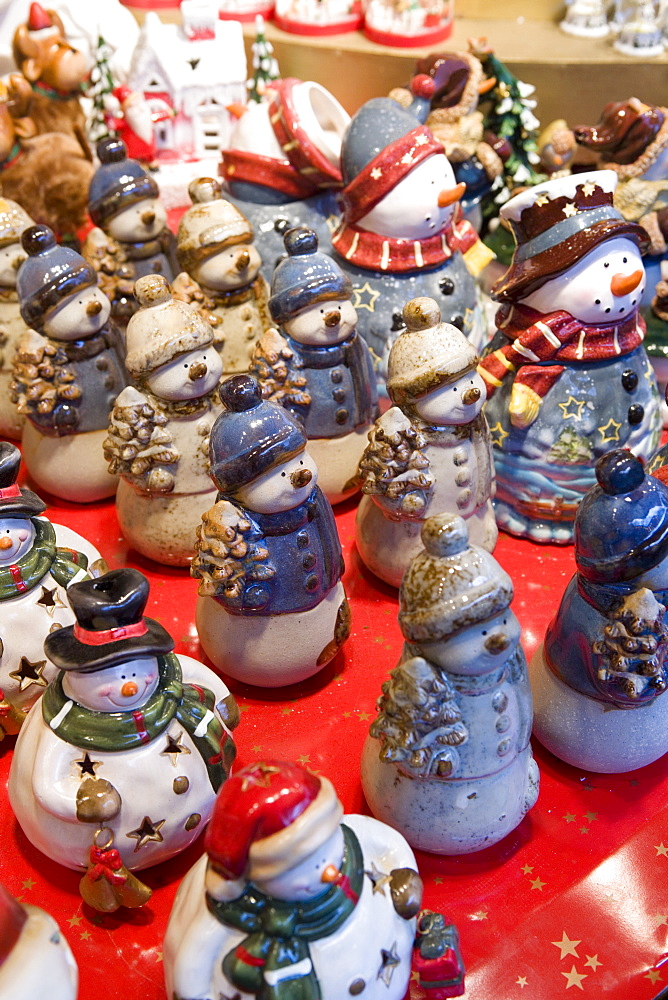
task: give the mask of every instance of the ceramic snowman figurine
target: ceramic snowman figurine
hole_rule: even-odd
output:
[[[403,312],[404,329],[390,351],[387,390],[394,405],[377,419],[359,467],[363,493],[356,520],[356,544],[361,558],[368,568],[386,582],[398,588],[411,561],[421,550],[420,532],[427,517],[440,512],[456,512],[466,519],[471,540],[492,552],[498,535],[492,504],[494,477],[489,430],[482,408],[485,398],[485,384],[475,370],[479,359],[471,344],[455,326],[441,322],[437,302],[428,298],[416,298],[405,305]]]
[[[0,198],[0,436],[20,440],[25,417],[19,414],[10,394],[10,384],[13,376],[12,367],[13,356],[20,338],[27,329],[21,316],[19,300],[16,290],[17,272],[26,255],[21,245],[21,234],[35,223],[18,203],[5,198]]]
[[[494,285],[493,294],[502,304],[497,314],[497,333],[478,369],[487,384],[486,414],[493,440],[497,482],[496,511],[498,527],[536,541],[570,543],[577,506],[593,482],[595,461],[612,447],[627,447],[646,461],[656,448],[661,423],[657,385],[642,343],[646,326],[638,312],[645,282],[641,251],[647,247],[647,234],[638,224],[625,221],[612,204],[617,175],[610,171],[598,171],[552,180],[521,193],[505,204],[500,213],[512,225],[517,245],[509,271]]]
[[[316,231],[321,246],[326,247],[340,214],[335,196],[341,186],[340,158],[342,137],[351,118],[330,92],[317,83],[288,78],[271,82],[266,101],[249,104],[231,135],[228,149],[223,151],[222,172],[225,194],[253,224],[266,278],[270,280],[275,263],[284,254],[283,235],[291,228],[305,226]]]
[[[120,476],[116,499],[117,514],[123,535],[138,552],[163,564],[187,566],[194,553],[195,531],[202,515],[216,499],[209,473],[209,433],[222,407],[214,393],[222,374],[222,362],[213,345],[213,331],[194,307],[173,299],[170,287],[163,276],[141,277],[134,287],[140,309],[130,320],[126,334],[126,366],[136,385],[126,387],[116,400],[104,446],[110,472]]]
[[[197,628],[202,647],[214,664],[229,675],[244,682],[270,687],[294,684],[316,673],[334,657],[350,632],[350,613],[341,579],[344,563],[331,505],[317,485],[317,467],[306,450],[307,438],[301,423],[279,404],[262,401],[259,383],[249,376],[235,376],[223,383],[219,393],[225,408],[212,429],[210,440],[211,476],[219,491],[218,501],[202,518],[190,573],[201,580],[196,616]]]
[[[319,251],[315,231],[295,228],[285,235],[286,258],[279,263],[272,278],[269,309],[279,330],[271,328],[261,337],[255,349],[250,372],[260,381],[264,398],[280,403],[303,422],[309,442],[309,452],[319,467],[319,486],[333,505],[345,499],[358,490],[357,468],[366,443],[367,435],[379,411],[373,364],[367,344],[356,334],[357,313],[351,302],[351,283],[332,258]]]
[[[623,772],[644,766],[668,752],[668,698],[661,697],[668,683],[668,616],[668,487],[650,475],[645,475],[641,462],[627,451],[615,450],[600,459],[596,466],[597,485],[588,492],[577,513],[575,525],[575,557],[577,572],[567,587],[557,613],[529,667],[535,702],[534,734],[554,754],[576,767],[599,772]]]
[[[118,138],[105,138],[97,144],[97,153],[100,164],[91,181],[89,192],[89,213],[96,227],[88,234],[82,250],[83,255],[97,272],[100,286],[111,301],[112,318],[123,327],[138,306],[133,294],[133,283],[144,275],[161,274],[170,282],[176,273],[175,240],[166,223],[166,212],[159,199],[159,190],[156,181],[136,160],[128,158],[126,144]]]
[[[72,953],[55,920],[43,910],[35,906],[20,903],[0,884],[0,1000],[38,1000],[43,997],[46,983],[51,1000],[77,1000],[78,970]]]
[[[479,349],[486,334],[482,313],[478,309],[474,278],[494,256],[482,243],[470,223],[460,218],[459,202],[466,186],[457,182],[442,145],[412,113],[389,98],[376,98],[364,104],[352,119],[341,148],[344,186],[342,194],[343,218],[331,241],[342,267],[352,278],[354,300],[360,320],[358,329],[385,367],[391,342],[403,328],[402,307],[406,301],[419,295],[436,298],[444,319],[459,327]]]
[[[566,0],[566,9],[564,18],[560,23],[561,30],[569,34],[589,38],[605,37],[609,34],[608,13],[608,4],[603,0]]]
[[[514,591],[509,577],[486,551],[468,543],[466,522],[456,515],[442,514],[425,521],[422,536],[425,549],[414,559],[405,576],[400,593],[399,623],[406,642],[401,660],[382,689],[378,714],[362,753],[362,780],[365,796],[374,815],[398,829],[415,848],[450,855],[471,853],[496,843],[513,830],[536,801],[540,776],[530,748],[532,705],[525,658],[520,645],[520,625],[510,607]]]
[[[301,1000],[335,1000],[363,994],[369,1000],[402,1000],[408,987],[416,932],[440,915],[420,911],[422,886],[413,853],[400,833],[365,815],[345,815],[330,781],[290,762],[265,761],[250,765],[231,778],[218,797],[205,842],[207,853],[187,874],[178,891],[163,944],[167,996],[200,1000],[236,996],[278,1000],[292,996]],[[440,988],[427,995],[446,998],[462,995],[464,988],[455,928],[449,927],[441,936],[440,949],[432,938],[432,966],[425,977],[419,949],[415,949],[421,985],[430,987],[440,975]]]
[[[130,873],[170,858],[190,845],[210,818],[216,792],[226,778],[236,751],[229,731],[239,719],[236,704],[225,685],[211,670],[192,658],[173,654],[173,639],[157,621],[142,616],[149,594],[148,580],[136,570],[125,567],[70,587],[69,596],[77,622],[47,636],[45,652],[60,670],[23,727],[15,749],[9,777],[9,800],[26,837],[52,861],[86,872],[79,887],[85,900],[98,910],[113,911],[120,905],[134,906],[146,902],[145,887]]]
[[[89,502],[113,495],[118,481],[108,473],[102,447],[114,399],[129,380],[122,361],[123,352],[117,328],[109,322],[110,302],[98,287],[96,273],[78,252],[57,245],[49,227],[35,225],[24,232],[21,243],[28,256],[21,266],[17,284],[22,316],[29,329],[21,340],[15,357],[12,391],[21,412],[27,416],[22,438],[24,459],[30,475],[39,487],[65,500]]]
[[[199,178],[190,184],[189,193],[194,205],[182,216],[177,235],[177,257],[182,270],[173,283],[174,297],[198,307],[214,330],[215,345],[223,360],[223,368],[226,375],[247,371],[255,342],[271,323],[267,305],[269,287],[260,272],[261,259],[253,243],[253,228],[249,221],[228,201],[222,198],[218,182],[210,178]]]

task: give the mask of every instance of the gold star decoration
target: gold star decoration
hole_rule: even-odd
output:
[[[413,154],[410,150],[402,157],[400,162],[405,165],[409,165],[413,163],[414,158]]]
[[[29,878],[25,880],[21,883],[21,887],[28,890],[32,889],[36,883],[35,880],[29,877]]]
[[[272,775],[278,773],[280,768],[263,763],[260,763],[250,772],[244,775],[242,783],[242,791],[246,791],[248,787],[254,786],[259,787],[269,787]]]
[[[537,206],[541,207],[549,203],[550,199],[547,193],[541,192],[536,196],[535,203]]]
[[[597,968],[603,964],[603,963],[598,960],[598,955],[596,954],[592,956],[586,955],[585,967],[590,967],[596,973]]]
[[[654,845],[657,853],[657,856],[661,856],[668,857],[668,847],[664,846],[663,842],[661,842],[660,845]]]
[[[284,706],[281,710],[281,714],[284,715],[288,715],[292,713],[293,709],[292,707],[288,706]]]
[[[571,395],[570,395],[565,403],[559,403],[558,405],[562,410],[564,420],[571,418],[578,422],[582,417],[582,411],[585,404],[585,400],[577,400]]]
[[[510,435],[504,430],[499,421],[498,421],[494,426],[489,428],[492,444],[502,450],[504,439]]]
[[[19,682],[19,689],[21,692],[33,684],[45,687],[47,686],[47,681],[43,676],[43,672],[46,666],[46,660],[30,661],[26,656],[22,656],[20,660],[19,667],[14,671],[9,673],[9,676]]]
[[[661,981],[661,975],[657,970],[651,969],[644,975],[644,978],[648,978],[654,986],[657,981]]]
[[[542,891],[543,887],[546,883],[542,881],[538,876],[535,880],[530,880],[531,890],[536,889]]]
[[[578,210],[574,203],[568,202],[563,209],[563,214],[567,219],[578,214]]]
[[[611,417],[605,425],[597,428],[602,437],[601,445],[602,444],[619,441],[619,431],[621,428],[622,424],[616,421]]]
[[[89,931],[85,930],[83,931],[82,931],[80,935],[80,939],[83,940],[88,941],[91,936]]]
[[[656,914],[653,919],[655,927],[658,927],[664,925],[668,926],[668,915],[660,914]]]
[[[488,919],[488,911],[476,911],[475,913],[471,914],[470,919],[480,921]]]
[[[182,731],[175,736],[167,733],[167,745],[160,755],[167,755],[171,757],[172,766],[177,767],[177,759],[179,755],[184,754],[188,755],[192,752],[188,748],[182,745],[181,741],[183,737]]]
[[[565,931],[563,931],[561,941],[552,941],[551,944],[560,949],[560,960],[563,960],[568,954],[579,958],[576,948],[581,943],[580,940],[569,939]]]
[[[417,146],[421,146],[426,144],[428,140],[428,136],[421,134],[415,140],[415,145]]]
[[[593,194],[596,189],[596,186],[593,182],[589,181],[581,186],[582,193],[585,197],[589,197]]]
[[[35,603],[44,607],[50,617],[54,616],[56,608],[62,609],[66,608],[66,604],[62,600],[58,592],[57,587],[49,588],[42,586],[42,595]]]
[[[586,819],[590,822],[596,821],[598,817],[598,813],[597,813],[589,811],[584,814],[584,815]]]
[[[583,826],[584,827],[580,827],[580,833],[583,834],[587,834],[589,833],[589,829],[588,828]]]
[[[566,822],[567,823],[575,822],[576,818],[575,814],[567,813],[562,817]]]
[[[297,761],[300,765],[305,766],[305,765],[310,763],[310,755],[301,755],[301,756],[297,758]]]
[[[567,981],[566,990],[574,986],[583,991],[582,980],[588,977],[588,974],[579,974],[574,964],[569,973],[563,972],[560,974],[565,977]]]
[[[165,819],[154,823],[149,817],[145,816],[139,828],[126,834],[128,838],[137,840],[134,850],[135,853],[149,842],[162,842],[164,838],[160,832],[162,827],[166,821]]]
[[[380,291],[373,289],[367,280],[361,287],[353,286],[353,305],[356,310],[364,309],[372,313],[375,313],[375,304],[380,295]]]
[[[371,717],[369,713],[363,712],[359,712],[357,713],[358,715],[359,721],[368,721]]]
[[[518,979],[514,983],[522,988],[523,988],[529,985],[526,977],[518,977]]]
[[[256,745],[251,748],[252,752],[257,753],[261,753],[262,751],[262,746],[260,745]]]
[[[379,870],[374,862],[372,862],[371,870],[365,870],[365,874],[368,876],[372,884],[372,894],[381,893],[379,894],[385,895],[385,888],[391,881],[391,876]]]
[[[87,752],[85,752],[82,758],[73,761],[73,764],[79,767],[80,771],[79,777],[90,776],[95,777],[97,769],[102,766],[102,762],[92,760]]]
[[[393,974],[395,969],[400,963],[400,959],[396,949],[396,941],[389,951],[385,949],[381,949],[381,966],[378,973],[378,978],[382,980],[386,986],[390,986]]]
[[[68,918],[67,922],[71,927],[79,925],[82,919],[81,915],[75,914],[72,917]]]
[[[526,864],[522,867],[521,871],[522,869],[523,874],[530,874],[534,871],[534,866],[531,866],[527,864]]]
[[[443,884],[443,877],[441,876],[435,876],[433,877],[435,885],[439,885]]]
[[[374,167],[370,172],[371,179],[378,180],[382,177],[382,170],[378,167]]]

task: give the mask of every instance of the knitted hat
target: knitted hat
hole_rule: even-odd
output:
[[[220,184],[212,178],[202,177],[192,181],[188,189],[193,205],[181,218],[177,234],[177,257],[180,266],[190,274],[196,265],[212,257],[228,246],[252,242],[254,235],[251,223],[234,205],[221,197]]]
[[[79,254],[69,248],[57,245],[53,232],[46,226],[36,225],[25,230],[20,240],[28,256],[17,274],[17,290],[22,318],[29,327],[40,328],[46,313],[60,304],[65,299],[86,288],[97,285],[97,274],[90,264]]]
[[[668,488],[651,475],[646,475],[641,461],[627,450],[618,449],[607,453],[599,459],[596,465],[597,484],[587,492],[577,511],[574,528],[575,557],[578,571],[583,577],[595,583],[616,583],[631,580],[659,564],[668,553]]]
[[[207,347],[213,343],[214,335],[211,326],[203,319],[195,306],[173,298],[171,288],[164,275],[146,275],[137,280],[134,287],[134,294],[141,308],[129,320],[126,332],[126,369],[135,378],[140,378],[171,361],[179,355]]]
[[[353,117],[344,137],[342,149],[342,170],[345,187],[341,195],[345,222],[353,224],[363,217],[411,171],[424,160],[433,155],[445,155],[443,147],[426,126],[420,125],[414,115],[389,98],[374,98],[363,105]]]
[[[352,295],[352,282],[329,255],[318,251],[318,239],[315,231],[304,228],[294,228],[285,234],[284,243],[288,256],[278,263],[272,277],[269,307],[272,318],[278,324],[284,323],[317,302],[335,299],[349,299]]]
[[[101,577],[70,585],[67,595],[77,620],[76,624],[50,633],[45,640],[45,653],[58,669],[85,672],[101,670],[135,657],[166,654],[174,648],[174,640],[157,621],[142,616],[149,596],[149,582],[137,569],[123,568],[110,571]]]
[[[205,838],[205,848],[213,865],[227,879],[237,879],[243,876],[255,882],[273,878],[294,868],[315,851],[337,830],[344,811],[329,780],[315,775],[295,764],[276,761],[266,761],[249,765],[227,780],[218,794]]]
[[[118,138],[106,138],[97,143],[97,154],[101,164],[93,176],[89,187],[89,213],[95,225],[102,227],[114,216],[136,202],[159,197],[159,190],[157,184],[151,175],[147,173],[138,161],[128,158],[125,143]]]
[[[0,249],[15,243],[20,243],[22,234],[26,229],[34,225],[34,221],[18,203],[0,196]]]
[[[427,297],[419,297],[409,301],[403,308],[403,317],[406,327],[394,343],[389,354],[387,389],[392,402],[400,406],[412,402],[437,388],[460,378],[467,373],[476,369],[479,359],[474,349],[464,334],[452,324],[441,322],[439,307],[435,300]]]
[[[42,514],[46,508],[46,504],[33,492],[27,488],[19,487],[17,483],[21,460],[21,454],[16,446],[3,440],[0,444],[0,518],[29,518]]]
[[[493,297],[501,301],[514,301],[541,287],[547,281],[565,272],[594,248],[613,237],[625,237],[635,242],[643,253],[649,248],[649,235],[639,224],[626,221],[612,203],[618,176],[611,170],[600,170],[557,178],[527,189],[509,200],[501,209],[500,215],[511,227],[517,245],[508,271],[497,281],[492,290]]]
[[[0,967],[1,967],[18,941],[28,917],[27,911],[21,905],[8,891],[4,886],[0,884]]]
[[[219,387],[220,398],[226,408],[216,420],[210,434],[210,474],[221,493],[232,493],[255,480],[268,471],[303,451],[308,441],[302,424],[279,404],[263,400],[259,383],[249,375],[237,375],[229,378]]]
[[[468,527],[460,516],[444,513],[427,519],[422,528],[421,537],[425,548],[413,559],[404,576],[399,593],[400,609],[398,619],[402,633],[408,642],[424,642],[444,640],[464,629],[488,620],[509,607],[513,597],[513,582],[491,554],[479,547],[468,543]]]

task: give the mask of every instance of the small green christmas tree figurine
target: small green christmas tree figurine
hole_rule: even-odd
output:
[[[105,98],[112,93],[115,83],[110,69],[109,60],[112,54],[112,49],[102,36],[98,36],[96,51],[95,64],[91,70],[90,83],[87,93],[93,104],[89,125],[89,140],[94,147],[98,141],[113,134],[109,129],[105,114],[108,109],[105,104]]]
[[[254,74],[252,78],[248,81],[249,99],[257,103],[262,102],[267,89],[267,85],[273,80],[279,79],[280,75],[277,61],[273,55],[273,45],[266,39],[264,19],[259,15],[255,18],[256,38],[252,46]]]

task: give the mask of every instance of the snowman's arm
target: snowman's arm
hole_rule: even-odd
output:
[[[44,810],[65,822],[78,823],[76,801],[80,781],[69,773],[70,760],[76,753],[76,748],[72,747],[72,754],[63,754],[64,744],[49,733],[39,734],[35,751],[32,775],[32,789],[34,797]],[[36,710],[41,711],[38,703]],[[63,773],[65,766],[68,772]]]
[[[180,454],[173,446],[171,436],[166,428],[167,418],[157,410],[149,398],[132,386],[126,386],[116,399],[110,418],[109,433],[102,443],[110,474],[120,476],[134,487],[138,493],[165,495],[174,489],[174,475],[171,469],[180,458]]]
[[[559,311],[519,331],[514,338],[500,348],[486,355],[479,364],[477,370],[486,383],[488,399],[500,387],[504,379],[524,367],[544,363],[553,360],[563,346],[571,341],[573,337],[581,332],[581,326],[566,313]]]
[[[218,715],[228,732],[235,727],[239,719],[239,711],[234,697],[220,677],[199,661],[185,654],[176,654],[182,669],[184,682],[207,688],[213,692]]]

